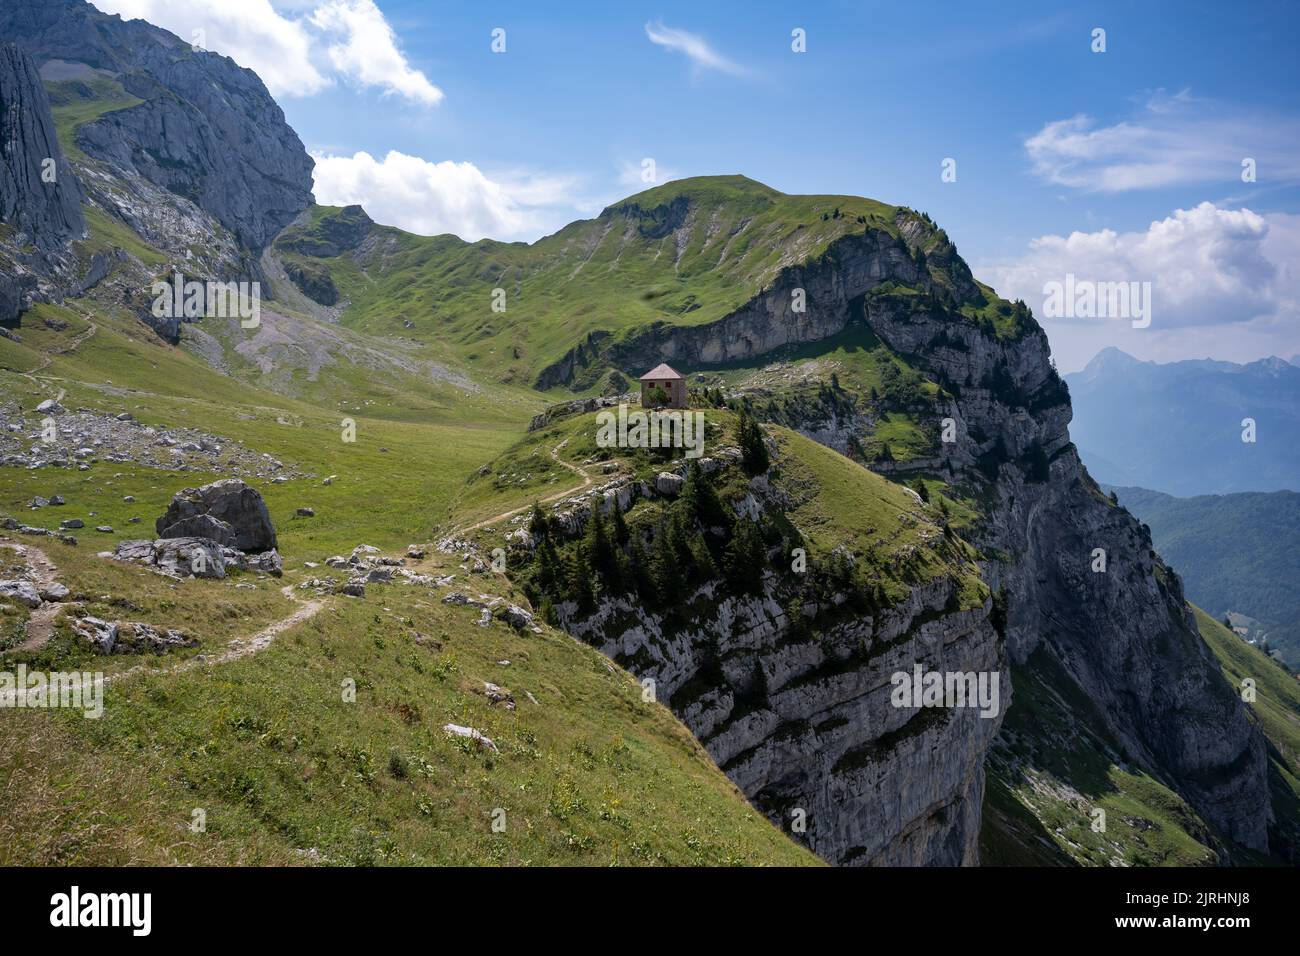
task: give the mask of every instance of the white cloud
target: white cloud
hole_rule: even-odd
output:
[[[1210,100],[1196,99],[1185,92],[1171,96],[1160,92],[1150,97],[1136,117],[1107,126],[1098,125],[1094,119],[1082,114],[1048,123],[1024,142],[1035,174],[1051,183],[1097,192],[1115,192],[1217,181],[1241,186],[1242,159],[1255,159],[1259,183],[1300,181],[1300,123],[1291,117],[1272,116]]]
[[[1300,216],[1277,214],[1260,215],[1248,209],[1227,209],[1207,202],[1151,223],[1145,231],[1118,233],[1112,230],[1043,236],[1033,240],[1019,260],[978,270],[1007,298],[1024,298],[1046,330],[1063,368],[1078,368],[1101,348],[1113,344],[1141,357],[1162,360],[1209,356],[1242,361],[1273,353],[1291,355],[1300,347]],[[1094,282],[1151,282],[1151,327],[1137,329],[1124,319],[1067,319],[1046,317],[1044,285],[1049,282],[1064,282],[1067,274]]]
[[[431,105],[440,102],[445,94],[419,71],[412,68],[398,48],[392,29],[373,0],[330,0],[312,12],[310,19],[315,26],[332,35],[343,34],[338,41],[330,43],[328,53],[333,66],[342,74],[364,86],[374,86]]]
[[[410,64],[398,48],[392,29],[373,0],[327,0],[307,5],[297,0],[215,0],[93,0],[104,13],[117,13],[127,19],[143,19],[195,43],[197,30],[199,45],[227,56],[256,72],[274,97],[309,96],[331,86],[337,76],[360,87],[375,88],[431,106],[443,99],[443,92]],[[299,12],[310,8],[311,12],[296,16],[287,15],[288,10]]]
[[[745,75],[747,71],[742,67],[728,59],[713,49],[703,37],[683,30],[666,26],[661,22],[656,24],[645,23],[645,32],[650,41],[668,50],[684,54],[690,61],[696,73],[706,70],[713,70],[737,76]]]
[[[470,162],[433,162],[392,150],[380,161],[364,151],[350,156],[315,155],[315,195],[318,203],[329,205],[361,204],[376,221],[422,235],[454,234],[471,242],[486,237],[506,240],[535,239],[575,218],[579,202],[573,196],[573,182],[569,178],[514,172],[490,178]]]
[[[109,14],[119,14],[125,19],[142,19],[170,31],[185,40],[231,57],[239,64],[255,71],[274,96],[298,96],[311,95],[330,85],[330,81],[312,63],[312,39],[300,21],[285,18],[275,11],[269,0],[168,0],[94,0],[96,7]]]

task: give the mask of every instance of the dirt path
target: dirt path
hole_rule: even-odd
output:
[[[281,589],[281,593],[298,605],[297,609],[286,617],[276,621],[249,638],[232,640],[224,651],[204,659],[203,664],[219,664],[255,654],[265,649],[283,632],[314,617],[325,605],[325,599],[298,600],[292,585],[287,585]],[[198,663],[196,659],[184,663],[182,667]]]
[[[255,654],[265,649],[283,632],[314,617],[325,605],[325,599],[299,600],[292,585],[285,585],[280,592],[297,606],[289,615],[273,622],[249,637],[232,639],[222,650],[210,655],[200,655],[163,670],[138,666],[107,677],[107,683],[141,672],[158,673],[177,673],[197,667],[224,663]],[[76,606],[78,602],[64,603],[46,601],[31,611],[27,622],[25,641],[14,650],[36,650],[48,642],[54,631],[54,619],[62,608]],[[12,549],[34,572],[34,583],[39,591],[58,583],[58,569],[39,547],[0,540],[0,548]]]
[[[557,492],[540,499],[538,503],[545,504],[570,496],[591,486],[594,481],[585,470],[559,458],[558,452],[568,444],[567,439],[551,450],[551,456],[557,463],[581,477],[582,483],[571,488]],[[456,529],[449,534],[453,537],[458,537],[480,529],[486,526],[506,520],[533,507],[531,503],[482,520],[471,525]]]
[[[197,668],[226,663],[256,654],[270,646],[278,636],[293,627],[313,618],[326,604],[325,599],[298,600],[292,585],[286,585],[280,591],[298,606],[291,614],[272,623],[248,638],[237,638],[230,641],[224,649],[213,654],[200,655],[164,669],[148,667],[142,665],[105,677],[106,684],[144,673],[174,675]]]
[[[36,374],[52,365],[53,356],[67,354],[73,352],[88,339],[97,333],[98,327],[94,322],[90,322],[88,316],[84,316],[89,324],[87,329],[75,335],[71,341],[64,347],[51,349],[45,352],[39,365],[19,374],[37,383]],[[57,400],[61,400],[63,393],[62,390]]]
[[[31,610],[26,626],[25,639],[16,649],[21,650],[35,650],[47,643],[53,633],[55,617],[64,604],[58,602],[45,601],[36,608]],[[57,568],[43,551],[37,547],[0,540],[0,547],[12,549],[35,573],[34,584],[42,592],[57,583]]]

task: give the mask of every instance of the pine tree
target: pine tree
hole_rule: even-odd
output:
[[[761,589],[763,571],[767,563],[766,547],[755,524],[748,520],[738,520],[732,539],[723,555],[723,572],[730,586],[738,593],[755,593]]]
[[[738,440],[741,448],[743,468],[751,475],[758,475],[766,472],[770,466],[770,460],[761,427],[748,410],[741,410],[738,426]]]
[[[652,546],[652,552],[649,563],[649,574],[653,601],[661,606],[674,603],[679,599],[683,590],[682,568],[667,524],[661,526]]]
[[[535,503],[530,519],[528,529],[531,536],[536,540],[540,540],[549,536],[550,524],[549,520],[539,503]]]
[[[629,539],[630,535],[622,509],[618,505],[617,499],[615,499],[613,510],[613,524],[614,540],[621,546],[626,545]]]
[[[572,559],[569,563],[568,576],[568,592],[577,602],[580,608],[586,610],[592,608],[595,602],[595,589],[590,566],[583,547],[574,548]]]
[[[723,505],[710,479],[703,472],[696,460],[691,460],[688,466],[687,475],[678,499],[688,516],[694,521],[706,528],[722,527],[727,528],[730,522],[728,511]]]

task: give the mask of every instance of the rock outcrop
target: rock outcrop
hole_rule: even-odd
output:
[[[177,537],[152,540],[126,540],[119,543],[111,556],[118,560],[150,566],[162,573],[174,577],[188,577],[222,579],[228,571],[245,570],[265,572],[277,577],[281,576],[283,567],[280,555],[273,549],[258,553],[248,554],[235,548],[224,546],[207,537]]]
[[[320,258],[336,257],[356,248],[369,236],[376,225],[360,205],[351,205],[343,207],[322,207],[318,217],[305,212],[291,229],[287,230],[277,243],[277,248],[302,255]]]

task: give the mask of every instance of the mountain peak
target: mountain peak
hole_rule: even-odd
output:
[[[689,203],[701,202],[767,204],[784,195],[771,187],[740,174],[691,177],[672,181],[646,189],[611,205],[602,211],[602,216],[635,207],[646,211],[684,199]]]
[[[1123,351],[1117,347],[1111,346],[1103,349],[1096,354],[1078,374],[1090,376],[1121,370],[1144,363],[1139,359]]]

